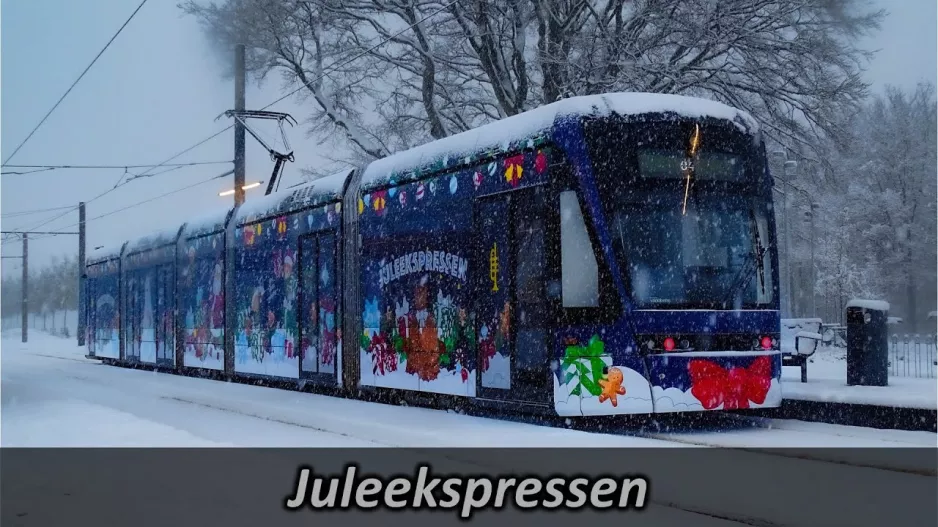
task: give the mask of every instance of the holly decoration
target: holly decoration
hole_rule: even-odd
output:
[[[584,390],[597,397],[602,391],[598,381],[603,378],[603,371],[606,366],[602,359],[604,352],[604,344],[598,335],[593,335],[585,346],[577,345],[568,345],[561,365],[561,371],[565,375],[561,384],[567,384],[576,379],[577,384],[570,394],[580,396]]]

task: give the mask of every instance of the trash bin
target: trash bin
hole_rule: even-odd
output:
[[[883,301],[856,299],[849,301],[846,309],[847,329],[847,385],[888,386],[888,344],[887,327],[889,304]]]

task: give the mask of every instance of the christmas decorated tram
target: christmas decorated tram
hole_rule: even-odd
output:
[[[781,405],[780,378],[778,269],[770,176],[758,124],[746,113],[712,101],[677,96],[621,93],[567,99],[285,191],[250,200],[165,232],[100,252],[87,262],[84,301],[89,355],[117,365],[148,365],[176,372],[313,387],[331,387],[352,395],[373,389],[392,395],[431,394],[438,404],[502,405],[569,416],[674,412],[771,407]]]

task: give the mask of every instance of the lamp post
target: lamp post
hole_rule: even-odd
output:
[[[787,191],[784,197],[784,206],[783,211],[785,227],[786,267],[787,282],[786,287],[789,300],[789,315],[794,317],[793,296],[793,279],[791,271],[791,259],[792,255],[790,230],[791,226],[789,211],[789,194]],[[792,187],[791,181],[796,176],[797,170],[797,162],[793,160],[785,160],[784,167],[786,190],[790,191]]]
[[[787,223],[787,192],[777,187],[773,186],[773,190],[778,193],[783,201],[781,213],[780,223],[785,230],[786,235],[784,240],[779,239],[779,245],[783,244],[785,249],[784,253],[779,247],[779,262],[780,266],[779,273],[780,279],[782,279],[783,271],[787,276],[788,251],[789,253],[787,233],[788,232]],[[787,310],[790,313],[791,300],[787,284],[779,283],[779,290],[782,295],[781,309],[784,314]],[[784,164],[787,159],[787,152],[781,149],[772,150],[773,167],[783,168]],[[781,177],[775,176],[775,179],[781,179],[784,183],[785,177]],[[785,257],[784,263],[780,260]]]
[[[785,265],[787,277],[785,287],[788,299],[789,313],[794,315],[794,310],[792,306],[794,282],[791,272],[791,231],[792,223],[789,217],[789,196],[794,190],[804,196],[809,208],[804,214],[803,221],[810,225],[810,235],[809,239],[810,247],[811,271],[810,275],[811,285],[811,308],[812,316],[817,316],[817,300],[815,291],[817,278],[816,273],[815,246],[816,231],[815,224],[815,211],[819,210],[820,206],[809,192],[792,184],[792,180],[797,176],[798,168],[797,161],[788,159],[787,151],[782,150],[774,150],[773,154],[777,162],[783,165],[784,175],[783,179],[785,190],[773,189],[783,197],[783,219],[785,234]]]
[[[816,281],[815,242],[816,237],[815,222],[815,211],[821,208],[819,204],[811,200],[807,192],[798,189],[808,197],[809,201],[809,210],[806,211],[804,221],[810,224],[810,229],[811,233],[810,238],[811,270],[811,309],[813,317],[817,317],[816,290]]]

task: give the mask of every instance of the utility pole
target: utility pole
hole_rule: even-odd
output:
[[[86,318],[85,283],[86,242],[85,211],[85,202],[79,202],[79,234],[78,277],[79,283],[78,314],[77,337],[78,346],[85,345]]]
[[[26,343],[28,339],[28,251],[28,233],[22,233],[22,304],[21,308],[22,324],[22,342]]]
[[[27,274],[26,263],[26,240],[24,236],[23,241],[23,255],[19,256],[2,256],[1,259],[19,259],[23,260],[23,271],[22,308],[23,309],[22,318],[22,336],[23,342],[26,342],[27,336],[28,316],[25,309],[27,297],[26,296],[26,284],[25,282]],[[4,234],[12,234],[9,232],[4,232]]]
[[[28,336],[27,328],[28,326],[28,234],[61,235],[72,235],[81,234],[77,232],[48,231],[0,231],[0,234],[10,234],[22,236],[22,256],[16,257],[9,257],[5,256],[1,258],[22,258],[22,342],[26,344]],[[80,207],[81,217],[84,218],[84,204],[81,202]],[[79,249],[83,252],[83,242]],[[79,284],[81,283],[79,278]]]
[[[245,201],[245,193],[244,189],[246,169],[245,160],[245,128],[240,119],[235,119],[234,160],[234,199],[236,207]],[[245,109],[245,45],[237,44],[235,51],[235,110],[242,113]]]

